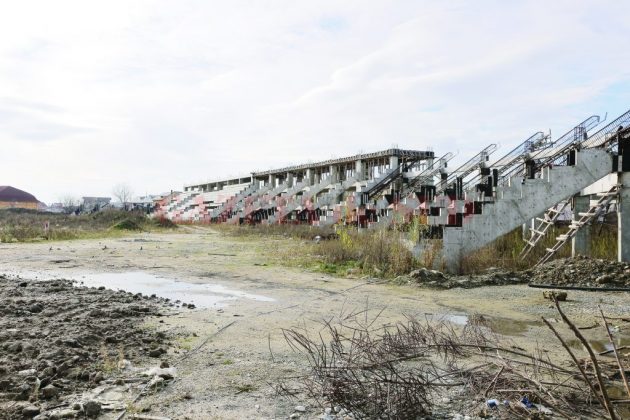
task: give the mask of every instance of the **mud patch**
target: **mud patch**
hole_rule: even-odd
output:
[[[75,286],[68,280],[36,281],[15,280],[0,276],[0,418],[13,418],[32,417],[55,406],[85,416],[84,407],[74,408],[65,401],[66,396],[83,392],[95,387],[124,364],[164,355],[169,340],[163,332],[141,328],[147,317],[160,316],[168,310],[164,301],[126,292]]]

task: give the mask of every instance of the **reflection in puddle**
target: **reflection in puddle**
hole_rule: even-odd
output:
[[[542,323],[538,321],[523,321],[504,318],[483,316],[477,320],[480,324],[486,326],[495,333],[507,336],[520,336],[525,334],[529,328],[542,325]],[[429,320],[438,321],[446,321],[457,325],[464,326],[468,324],[470,320],[469,316],[465,314],[440,314],[426,313],[425,315]]]
[[[64,276],[40,273],[36,275],[28,275],[33,273],[20,272],[10,273],[8,277],[16,277],[29,278],[37,280],[44,280],[58,278],[65,278],[76,281],[76,285],[91,287],[103,287],[114,290],[122,290],[136,294],[153,295],[163,298],[167,298],[173,301],[179,301],[187,303],[193,303],[198,307],[218,307],[225,306],[228,302],[242,299],[266,302],[272,302],[276,300],[265,296],[247,293],[216,284],[195,284],[170,278],[158,277],[149,273],[138,271],[133,272],[116,272],[87,274],[75,276]]]
[[[183,282],[168,278],[157,277],[151,274],[143,272],[127,272],[123,273],[107,273],[91,274],[72,278],[89,287],[98,287],[103,286],[110,289],[123,290],[134,293],[153,294],[157,296],[194,304],[199,307],[221,306],[228,302],[239,298],[258,301],[271,302],[275,300],[261,295],[251,294],[236,290],[229,289],[223,286],[215,284],[198,284]]]
[[[594,352],[598,353],[609,352],[605,355],[614,356],[613,347],[608,338],[599,340],[591,339],[587,340]],[[623,353],[627,352],[627,349],[621,349],[622,347],[626,347],[630,346],[630,337],[626,336],[613,336],[616,348],[621,350]],[[572,339],[567,341],[567,343],[571,348],[580,350],[584,349],[583,345],[578,339]]]

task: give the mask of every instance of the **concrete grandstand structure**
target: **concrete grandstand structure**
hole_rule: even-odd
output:
[[[619,226],[618,247],[620,260],[630,261],[630,167],[630,110],[606,124],[597,116],[589,117],[555,139],[539,131],[497,159],[491,159],[498,147],[492,143],[458,167],[451,170],[452,152],[436,157],[433,152],[393,149],[328,161],[254,173],[247,177],[184,186],[184,192],[171,198],[156,214],[179,222],[252,223],[306,223],[314,225],[349,224],[364,228],[409,222],[414,218],[426,226],[427,237],[442,239],[443,261],[451,271],[456,271],[463,256],[520,226],[532,223],[525,250],[535,247],[564,208],[572,208],[573,219],[567,234],[558,238],[558,245],[547,250],[547,259],[569,240],[576,253],[587,253],[588,225],[613,207],[617,213]]]

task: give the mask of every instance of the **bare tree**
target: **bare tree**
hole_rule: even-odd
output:
[[[132,197],[132,189],[126,184],[122,183],[114,186],[112,192],[113,196],[122,204],[123,208],[127,209],[127,204]]]
[[[64,195],[59,198],[59,202],[61,203],[63,211],[66,213],[70,213],[74,211],[79,205],[79,200],[75,197],[73,195],[67,194],[65,195]]]

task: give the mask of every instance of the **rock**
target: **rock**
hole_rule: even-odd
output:
[[[32,376],[36,374],[37,373],[36,369],[25,369],[27,370],[22,370],[18,372],[18,375],[23,377]]]
[[[103,373],[101,372],[96,372],[93,377],[92,380],[94,383],[98,383],[102,381],[103,379]]]
[[[42,396],[46,399],[50,399],[56,397],[59,393],[59,388],[58,388],[51,384],[41,389]]]
[[[152,357],[158,357],[167,352],[162,348],[158,348],[154,349],[151,349],[149,352],[149,356]]]
[[[22,409],[22,415],[27,418],[31,418],[39,414],[41,410],[40,409],[40,408],[34,405],[28,405]]]
[[[73,418],[76,416],[77,412],[71,409],[64,409],[51,413],[50,417],[50,420],[64,419],[67,418]]]
[[[554,300],[554,298],[559,301],[566,301],[568,296],[566,292],[550,291],[543,291],[543,296],[545,299]]]
[[[300,416],[300,414],[296,413],[294,413],[290,415],[289,418],[292,419],[299,418]]]
[[[85,414],[89,417],[95,418],[96,417],[101,413],[101,408],[102,410],[101,404],[95,401],[91,400],[84,403],[83,410]]]
[[[11,388],[12,384],[12,383],[10,380],[6,379],[4,380],[0,380],[0,391],[7,391]]]
[[[417,282],[423,282],[434,281],[445,280],[446,278],[443,273],[436,270],[432,270],[424,268],[420,268],[411,272],[409,275],[411,278]]]
[[[302,412],[300,413],[306,412],[306,407],[301,405],[299,405],[294,408],[294,410],[297,412]]]
[[[37,303],[32,305],[29,307],[29,312],[34,313],[39,313],[43,311],[44,307],[41,303]]]
[[[168,362],[166,361],[161,361],[160,366],[160,368],[165,369],[165,368],[169,368],[170,366]]]
[[[12,342],[6,344],[5,347],[7,350],[8,351],[12,353],[17,353],[21,352],[23,347],[21,342]]]
[[[156,388],[160,386],[164,383],[165,380],[162,377],[156,376],[151,379],[151,380],[148,384],[148,388]]]

